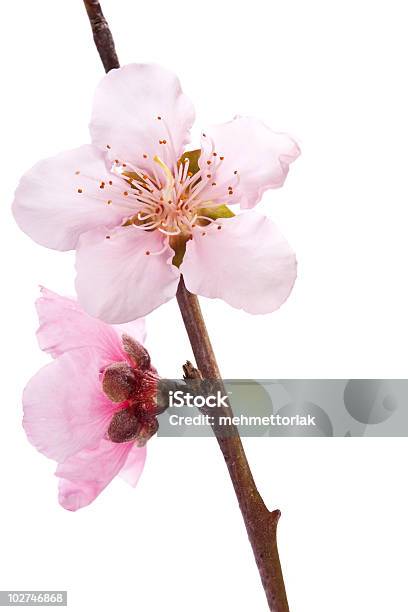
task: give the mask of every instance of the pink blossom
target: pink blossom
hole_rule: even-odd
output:
[[[299,156],[299,148],[289,136],[274,132],[257,119],[239,116],[227,123],[210,127],[201,133],[201,148],[196,151],[185,151],[194,117],[194,108],[183,92],[175,75],[159,66],[133,64],[110,72],[97,87],[90,127],[92,143],[40,162],[23,177],[17,190],[13,207],[15,218],[22,229],[41,245],[60,250],[77,249],[77,290],[79,301],[89,314],[111,323],[122,323],[145,315],[174,296],[181,272],[189,291],[211,298],[221,298],[233,306],[254,313],[266,313],[277,309],[289,295],[296,277],[296,258],[291,248],[270,219],[250,209],[259,202],[265,190],[282,186],[291,163]],[[238,205],[244,210],[236,215],[225,205]]]
[[[41,349],[51,354],[55,360],[43,367],[29,382],[24,391],[23,398],[24,413],[23,426],[30,441],[39,451],[58,462],[56,474],[59,478],[59,502],[64,508],[74,511],[91,503],[119,472],[135,487],[143,469],[146,454],[145,443],[157,429],[155,398],[158,378],[147,352],[140,343],[145,337],[144,320],[114,327],[92,317],[81,309],[76,301],[63,297],[42,288],[42,295],[36,303],[40,324],[37,334]]]

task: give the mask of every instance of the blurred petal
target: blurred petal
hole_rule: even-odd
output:
[[[185,283],[189,291],[210,298],[221,298],[231,305],[254,314],[260,314],[274,311],[285,301],[290,293],[296,278],[296,260],[294,252],[273,223],[266,217],[255,212],[241,214],[229,219],[223,219],[215,224],[195,230],[193,238],[187,244],[186,254],[180,270],[184,277]]]
[[[54,358],[69,350],[81,348],[93,348],[96,354],[100,355],[101,365],[123,360],[125,356],[122,346],[120,335],[112,327],[101,321],[88,315],[80,306],[77,301],[60,296],[47,289],[41,288],[42,295],[36,302],[40,325],[37,335],[41,350],[49,352]],[[144,320],[132,324],[139,335],[144,326]]]
[[[146,339],[146,322],[144,318],[140,318],[130,322],[129,323],[113,325],[113,328],[116,330],[120,337],[124,334],[126,334],[130,336],[142,344],[144,344]]]
[[[77,276],[76,285],[79,301],[90,314],[111,323],[124,323],[142,317],[173,297],[178,289],[179,270],[170,263],[175,252],[169,247],[163,247],[163,236],[159,231],[149,232],[133,226],[119,228],[107,237],[107,231],[95,230],[82,236],[77,252]]]
[[[102,80],[96,91],[90,129],[92,140],[94,144],[104,149],[109,145],[109,153],[112,159],[118,158],[121,162],[131,162],[140,168],[150,168],[154,155],[158,155],[167,163],[177,161],[181,154],[184,146],[189,141],[189,132],[194,120],[194,109],[191,102],[183,93],[178,79],[175,74],[157,65],[151,64],[129,64],[119,69],[110,71]]]
[[[23,425],[30,442],[41,452],[53,459],[61,462],[84,448],[95,446],[107,431],[112,415],[118,408],[103,394],[100,381],[100,364],[93,349],[86,348],[66,353],[44,367],[30,380],[23,393],[24,418]]]
[[[300,150],[297,144],[288,135],[274,132],[259,120],[247,117],[237,117],[232,121],[207,128],[202,137],[202,144],[203,154],[200,160],[200,165],[212,173],[212,180],[216,185],[208,188],[203,196],[209,200],[229,204],[240,203],[242,208],[251,208],[259,202],[265,190],[282,186],[289,170],[289,164],[299,156]]]
[[[133,487],[136,486],[143,470],[146,458],[146,446],[139,447],[134,443],[129,453],[125,464],[120,473],[120,476]]]
[[[75,511],[91,503],[122,469],[132,448],[132,443],[118,444],[102,439],[97,447],[84,449],[57,467],[56,475],[61,478],[59,485],[59,502],[66,510]]]
[[[95,227],[103,225],[111,227],[121,224],[123,219],[129,215],[129,207],[123,197],[112,194],[111,189],[118,193],[118,188],[123,189],[123,180],[107,172],[105,155],[96,147],[86,145],[79,148],[62,153],[52,158],[41,161],[24,175],[16,191],[13,207],[14,216],[20,228],[34,240],[44,246],[62,251],[74,249],[81,234]],[[107,189],[100,189],[102,180],[108,185],[110,180],[113,183],[108,195]],[[111,198],[114,202],[108,205]]]

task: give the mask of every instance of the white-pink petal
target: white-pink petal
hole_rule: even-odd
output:
[[[137,319],[137,320],[122,324],[117,324],[112,326],[115,330],[121,339],[123,334],[127,334],[142,344],[144,344],[146,339],[146,319],[142,318]]]
[[[204,131],[202,138],[202,146],[203,154],[200,160],[200,165],[208,170],[212,175],[212,182],[217,183],[207,189],[204,196],[210,200],[233,204],[240,203],[243,209],[252,208],[259,202],[265,190],[282,186],[288,173],[290,163],[297,159],[300,153],[300,149],[294,140],[286,134],[274,132],[262,122],[256,119],[248,117],[238,117],[231,121],[223,124],[212,126]],[[207,166],[207,161],[212,162]]]
[[[108,365],[113,362],[124,360],[126,356],[121,343],[120,330],[117,331],[102,321],[92,317],[85,312],[75,300],[60,296],[47,289],[41,288],[41,297],[35,302],[39,318],[40,326],[37,332],[38,341],[41,349],[50,353],[54,358],[68,351],[80,348],[89,348],[93,350],[95,359],[100,358],[100,367]],[[140,320],[131,324],[132,329],[127,333],[135,332],[138,337],[144,332],[144,321]]]
[[[189,131],[194,121],[194,106],[182,91],[179,80],[175,74],[158,65],[152,64],[129,64],[119,69],[110,71],[102,80],[96,91],[90,128],[91,137],[94,144],[108,151],[112,159],[116,158],[123,162],[130,162],[138,167],[149,169],[156,154],[169,165],[178,159],[189,139]]]
[[[179,269],[170,264],[175,252],[164,241],[163,235],[157,231],[148,232],[135,226],[125,226],[112,232],[96,230],[83,235],[78,245],[76,262],[77,272],[76,286],[79,302],[92,316],[100,318],[109,323],[124,323],[142,317],[175,296],[179,277]]]
[[[61,462],[84,448],[95,446],[105,434],[113,414],[119,408],[103,394],[100,382],[100,360],[93,349],[85,348],[65,353],[49,364],[43,367],[28,383],[23,394],[23,403],[24,411],[23,426],[30,441],[38,450],[50,458]]]
[[[253,211],[241,214],[194,231],[193,239],[188,242],[184,259],[180,269],[184,277],[186,286],[191,292],[210,298],[221,298],[232,306],[254,314],[269,313],[279,308],[289,295],[296,278],[296,257],[290,246],[270,219]]]
[[[146,446],[139,447],[134,443],[127,457],[126,462],[123,467],[120,473],[120,476],[133,487],[137,485],[143,470],[145,464],[146,456]]]
[[[75,511],[91,503],[121,470],[126,462],[133,445],[132,443],[115,444],[103,438],[97,447],[85,449],[58,466],[55,474],[61,478],[59,485],[59,502],[66,510]]]
[[[119,195],[123,189],[123,180],[114,176],[107,170],[105,154],[96,147],[89,144],[39,162],[23,176],[16,191],[13,207],[13,213],[20,228],[34,240],[46,247],[63,251],[75,248],[79,237],[82,233],[99,226],[114,227],[130,214],[126,201]],[[99,187],[103,181],[110,189]]]

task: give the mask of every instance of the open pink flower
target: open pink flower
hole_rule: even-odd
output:
[[[155,403],[157,376],[147,352],[140,343],[144,338],[144,321],[140,320],[125,326],[112,327],[86,314],[74,300],[61,297],[43,288],[42,295],[36,303],[40,324],[37,334],[41,349],[55,357],[53,362],[45,366],[30,380],[23,393],[24,416],[23,425],[29,439],[38,450],[58,462],[56,474],[59,478],[59,502],[65,508],[73,511],[90,504],[119,472],[135,487],[143,468],[146,454],[145,443],[157,430]]]
[[[175,295],[181,272],[189,291],[211,298],[220,297],[233,306],[254,313],[271,312],[280,306],[290,293],[296,276],[295,254],[270,219],[253,211],[234,215],[226,205],[240,204],[242,209],[252,209],[267,189],[283,185],[290,164],[299,154],[298,146],[289,136],[272,131],[257,119],[238,117],[228,123],[207,128],[202,134],[200,151],[184,151],[194,117],[193,105],[182,92],[177,76],[158,66],[133,64],[110,72],[97,88],[90,128],[92,143],[40,162],[23,177],[17,190],[13,207],[16,220],[22,229],[40,244],[60,250],[77,249],[77,289],[79,301],[90,314],[112,323],[122,323],[145,315]]]

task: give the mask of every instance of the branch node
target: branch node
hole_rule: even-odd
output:
[[[183,376],[184,380],[203,380],[202,374],[201,373],[190,361],[186,361],[186,362],[183,366]]]
[[[270,512],[270,518],[272,525],[274,525],[276,527],[281,516],[281,512],[279,509],[273,510],[275,511]]]

